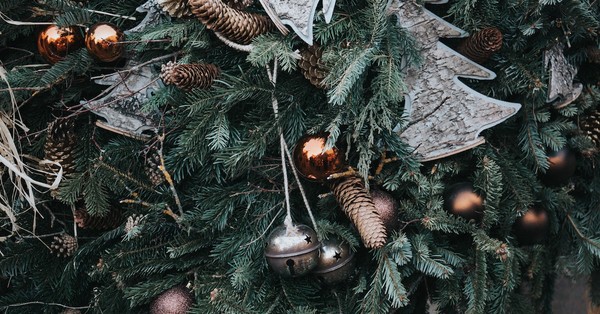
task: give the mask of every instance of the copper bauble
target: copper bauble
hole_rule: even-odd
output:
[[[475,192],[472,184],[468,182],[461,182],[448,187],[444,194],[444,208],[451,213],[462,217],[468,220],[480,221],[483,216],[483,212],[484,208],[483,203],[483,198]]]
[[[288,227],[283,225],[274,229],[269,236],[265,250],[265,255],[268,263],[274,271],[284,277],[298,277],[306,274],[316,267],[319,255],[320,242],[315,231],[311,228],[305,225],[296,225]]]
[[[40,32],[38,36],[37,46],[39,52],[42,57],[52,64],[56,63],[64,59],[68,53],[83,46],[83,37],[80,31],[75,27],[67,27],[61,28],[56,25],[50,25]]]
[[[389,234],[398,227],[399,223],[398,218],[398,204],[396,200],[388,193],[377,189],[373,189],[370,193],[372,197],[374,205],[382,220]]]
[[[347,243],[343,242],[336,238],[333,238],[323,241],[320,249],[320,253],[317,266],[313,272],[323,283],[330,284],[336,284],[347,280],[352,277],[356,266],[355,263],[354,254]]]
[[[576,163],[576,158],[572,151],[568,148],[564,148],[558,151],[553,152],[548,155],[548,160],[550,165],[544,174],[541,175],[541,178],[544,184],[551,186],[561,185],[567,182],[571,176],[575,173]]]
[[[89,28],[86,34],[85,43],[88,52],[97,59],[103,62],[112,62],[122,57],[124,53],[124,47],[121,42],[124,40],[125,34],[116,26],[109,23],[98,23]]]
[[[328,176],[345,170],[344,154],[342,150],[336,147],[325,150],[328,135],[321,132],[321,134],[303,136],[297,143],[293,154],[294,164],[299,173],[307,179],[321,181],[326,180]]]
[[[514,228],[517,239],[521,245],[530,245],[539,244],[546,240],[549,222],[547,213],[543,208],[533,207],[527,210],[523,215],[516,220]]]
[[[166,291],[161,294],[154,300],[150,306],[150,314],[183,314],[187,313],[190,308],[192,304],[193,299],[190,291],[186,287],[182,286],[176,286]]]

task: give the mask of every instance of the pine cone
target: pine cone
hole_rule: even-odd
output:
[[[75,221],[78,226],[83,229],[100,230],[104,230],[113,229],[120,225],[121,221],[121,213],[115,210],[110,211],[107,215],[100,217],[96,216],[92,216],[84,209],[79,209],[75,211],[74,216]]]
[[[247,8],[252,5],[253,5],[254,1],[252,0],[225,0],[224,2],[230,7],[237,10],[242,10]]]
[[[192,90],[194,88],[209,88],[212,84],[214,79],[218,77],[220,73],[220,69],[216,65],[210,64],[178,64],[170,61],[166,64],[162,65],[161,74],[160,76],[164,83],[168,85],[174,85],[183,90],[188,91]]]
[[[145,163],[144,168],[145,166],[145,171],[150,180],[154,186],[158,186],[165,182],[165,177],[163,173],[159,168],[161,164],[160,157],[156,151],[153,151],[146,156]]]
[[[162,8],[163,11],[168,13],[172,17],[180,18],[182,17],[193,16],[192,12],[187,0],[157,0],[158,5]]]
[[[333,194],[343,210],[357,228],[365,247],[370,248],[379,248],[385,245],[387,237],[385,225],[376,209],[371,196],[366,190],[361,179],[357,177],[351,177],[342,179],[333,183],[332,188]]]
[[[323,48],[317,45],[312,45],[304,48],[300,51],[301,57],[299,64],[300,70],[304,77],[310,81],[314,85],[319,88],[323,88],[327,87],[323,84],[323,80],[328,73],[328,71],[322,61]]]
[[[592,112],[584,118],[581,122],[580,127],[583,135],[587,137],[595,144],[597,148],[600,148],[600,109]]]
[[[78,248],[77,239],[65,233],[59,236],[55,236],[53,241],[50,246],[51,250],[55,254],[59,257],[67,257],[72,255]]]
[[[503,36],[499,29],[492,27],[480,30],[468,38],[458,47],[457,51],[472,60],[480,64],[485,62],[494,53],[501,49],[502,45]]]
[[[600,63],[600,49],[596,47],[588,47],[586,50],[587,58],[588,56],[588,61],[592,63]]]
[[[228,39],[239,44],[249,44],[253,38],[270,31],[274,29],[274,25],[268,16],[245,12],[231,8],[220,0],[188,0],[194,14],[207,28],[219,33]]]
[[[44,151],[46,159],[59,163],[63,169],[63,176],[67,176],[75,172],[75,163],[73,154],[76,143],[76,137],[74,131],[74,120],[57,120],[49,124],[47,136]],[[58,166],[50,165],[51,173],[56,173],[60,170]],[[50,184],[55,180],[55,176],[48,174],[47,179],[48,184]]]

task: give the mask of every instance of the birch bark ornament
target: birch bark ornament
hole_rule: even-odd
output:
[[[520,110],[520,104],[497,100],[478,93],[460,81],[458,77],[490,80],[496,77],[494,73],[454,51],[439,41],[440,37],[461,38],[468,36],[466,32],[446,22],[412,0],[393,3],[398,6],[397,10],[400,24],[412,34],[418,43],[423,54],[423,62],[420,66],[408,68],[405,78],[408,87],[406,98],[405,113],[408,123],[403,128],[399,127],[395,129],[408,144],[415,148],[414,152],[420,161],[427,161],[442,158],[468,150],[485,142],[484,138],[479,136],[480,132],[502,122]],[[443,3],[439,1],[427,1],[434,3]]]
[[[580,83],[573,83],[573,80],[576,75],[578,70],[568,62],[564,55],[564,47],[562,43],[558,43],[544,53],[544,63],[546,68],[550,73],[550,77],[548,85],[548,90],[547,103],[551,103],[557,110],[564,107],[571,103],[579,97],[584,86]]]
[[[91,101],[82,101],[83,105],[94,113],[105,119],[105,121],[96,121],[97,126],[116,133],[138,139],[147,139],[151,137],[142,132],[156,129],[158,118],[158,113],[147,113],[142,110],[143,104],[152,96],[153,92],[161,88],[163,84],[158,78],[158,73],[151,65],[135,66],[134,62],[130,61],[128,65],[129,70],[121,72],[114,73],[96,80],[97,84],[109,86],[105,92],[104,97]]]
[[[288,35],[288,30],[283,24],[291,26],[295,33],[304,41],[310,45],[313,45],[313,22],[317,6],[320,0],[260,0],[261,4],[273,22],[283,35]],[[328,24],[332,18],[336,0],[323,0],[322,5],[322,11]]]

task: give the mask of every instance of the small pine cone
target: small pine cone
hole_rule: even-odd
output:
[[[59,257],[65,257],[72,256],[74,252],[78,249],[77,239],[65,233],[59,236],[55,236],[53,241],[50,246],[51,250],[55,254]]]
[[[158,5],[162,8],[163,11],[168,13],[172,17],[178,18],[192,16],[192,12],[187,0],[157,0]]]
[[[243,10],[247,8],[252,5],[253,5],[254,1],[255,0],[225,0],[224,2],[230,7],[237,10]]]
[[[481,64],[488,60],[492,54],[500,50],[502,46],[503,36],[499,29],[492,27],[480,30],[468,38],[458,47],[457,51],[473,61]]]
[[[188,0],[193,13],[207,28],[219,33],[228,39],[239,44],[249,44],[253,38],[273,30],[275,26],[268,16],[250,13],[234,9],[228,6],[220,0]]]
[[[190,91],[194,88],[209,88],[212,84],[215,78],[219,77],[220,70],[216,65],[210,64],[177,64],[170,61],[162,67],[160,76],[164,83],[168,85],[174,85],[183,90]]]
[[[48,131],[46,141],[44,148],[45,158],[61,165],[63,170],[63,176],[66,176],[75,172],[74,150],[77,140],[74,131],[74,120],[57,120],[50,123],[48,127]],[[47,174],[47,183],[50,184],[55,180],[55,176],[51,174]],[[59,170],[58,166],[50,165],[51,171],[49,172],[57,173]]]
[[[583,135],[587,137],[594,143],[597,148],[600,148],[600,110],[596,110],[587,115],[581,122],[580,127]]]
[[[113,229],[120,225],[121,221],[121,214],[116,210],[111,211],[103,217],[92,216],[84,209],[79,209],[75,211],[74,216],[75,221],[78,226],[83,229],[100,230],[106,230]]]
[[[303,48],[300,52],[301,58],[299,62],[300,70],[304,77],[310,81],[314,85],[319,88],[323,88],[327,87],[323,83],[324,78],[328,74],[328,70],[322,61],[323,48],[317,45],[314,45]]]
[[[158,167],[161,165],[160,157],[158,153],[154,151],[150,153],[146,157],[144,167],[147,175],[152,183],[155,187],[164,183],[165,181],[165,177],[162,170]]]
[[[586,50],[587,58],[588,56],[588,61],[592,63],[600,63],[600,48],[594,47],[588,47]]]
[[[371,196],[365,188],[361,179],[357,177],[352,177],[339,180],[332,184],[332,190],[335,197],[342,209],[354,224],[357,228],[365,247],[370,248],[379,248],[386,244],[387,237],[385,225],[376,209]]]

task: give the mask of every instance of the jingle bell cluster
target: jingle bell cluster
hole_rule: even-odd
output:
[[[268,237],[265,255],[268,263],[272,270],[284,278],[291,278],[303,276],[313,272],[323,283],[331,285],[345,281],[352,277],[355,267],[354,254],[348,244],[336,238],[330,239],[320,242],[315,231],[306,225],[299,224],[290,226],[282,225],[275,228]]]

